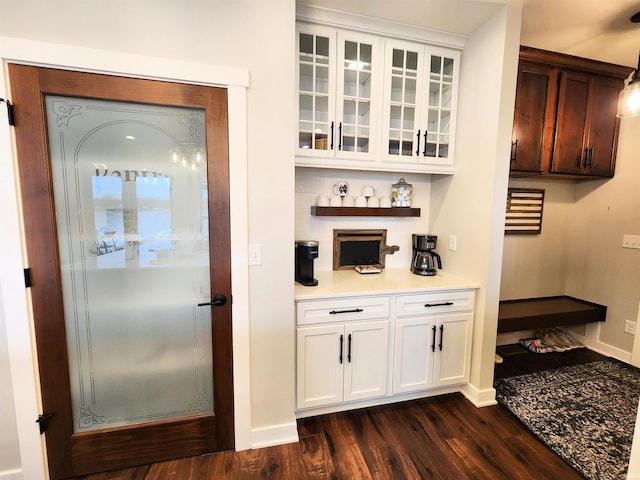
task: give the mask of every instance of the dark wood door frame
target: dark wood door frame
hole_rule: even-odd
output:
[[[10,74],[13,87],[13,101],[16,109],[16,141],[18,148],[22,194],[23,199],[29,199],[24,206],[24,219],[28,255],[34,290],[44,285],[60,287],[58,256],[39,251],[29,244],[29,239],[38,234],[56,241],[50,174],[49,168],[30,168],[32,158],[49,158],[43,117],[40,85],[46,85],[55,70],[11,65]],[[74,434],[69,422],[70,404],[64,396],[54,393],[68,387],[68,379],[53,378],[50,371],[53,365],[67,365],[65,342],[59,335],[63,330],[60,288],[46,288],[41,295],[33,295],[33,317],[47,316],[48,321],[35,324],[36,338],[57,338],[50,349],[37,348],[44,410],[57,412],[50,421],[51,431],[60,431],[73,440],[64,447],[52,452],[52,446],[59,442],[58,434],[46,434],[51,478],[83,474],[92,462],[79,461],[78,466],[70,470],[71,460],[79,458],[86,449],[102,448],[122,442],[132,436],[129,428],[114,429],[112,438],[103,442],[97,437],[93,439],[90,446],[82,440],[85,434]],[[208,88],[182,85],[183,93],[178,93],[174,84],[161,84],[153,81],[118,77],[116,83],[120,83],[118,98],[127,101],[148,103],[202,106],[219,113],[224,106],[224,125],[214,125],[209,114],[206,126],[225,142],[210,142],[209,158],[221,155],[228,157],[228,127],[226,121],[226,90],[222,104],[202,97],[198,90]],[[231,305],[225,309],[215,309],[212,313],[215,335],[225,339],[229,349],[215,353],[221,356],[214,360],[214,374],[225,376],[228,384],[233,385],[231,341]],[[216,388],[215,404],[227,420],[221,425],[216,416],[207,420],[209,426],[205,430],[216,426],[215,448],[233,448],[233,392]],[[85,96],[110,100],[114,94],[105,91],[104,86],[88,84],[87,78],[105,77],[100,75],[65,72],[65,83],[52,91],[44,87],[49,93],[73,96]],[[209,169],[210,207],[222,203],[228,205],[228,165],[225,171]],[[141,445],[162,444],[171,446],[166,450],[174,450],[179,442],[169,434],[171,425],[154,424],[140,434]],[[202,445],[209,441],[201,430],[193,429],[193,436],[184,440],[187,454],[202,453]],[[226,254],[220,260],[230,269],[230,240],[216,237],[216,232],[210,227],[211,242],[217,242]],[[136,454],[142,464],[153,460],[148,448],[141,448]],[[231,293],[230,277],[217,282],[215,290]],[[102,468],[116,468],[127,465],[114,453],[112,463],[107,462]],[[20,108],[27,99],[40,103],[41,109]],[[229,225],[228,207],[225,214],[215,218],[218,223]],[[213,145],[223,146],[218,150],[213,150]],[[227,188],[221,188],[221,182],[226,182]],[[212,257],[211,266],[216,262]]]

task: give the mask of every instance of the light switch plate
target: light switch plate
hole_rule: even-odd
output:
[[[249,265],[262,265],[262,248],[261,244],[249,244],[248,248],[249,257],[248,261]]]
[[[450,235],[449,238],[449,250],[454,251],[457,249],[457,236],[455,235]]]

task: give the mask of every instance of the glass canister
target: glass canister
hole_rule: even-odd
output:
[[[412,184],[407,183],[404,178],[400,178],[398,182],[392,185],[392,196],[391,200],[392,204],[392,207],[411,207],[412,191]]]

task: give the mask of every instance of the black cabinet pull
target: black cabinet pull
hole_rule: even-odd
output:
[[[431,307],[445,306],[449,306],[454,305],[454,303],[449,301],[445,302],[432,304],[426,304],[423,306],[428,308]]]
[[[338,314],[353,313],[358,313],[363,312],[363,309],[357,308],[356,309],[344,310],[337,311],[335,310],[329,312],[329,314],[334,315]]]
[[[593,147],[586,147],[584,150],[584,161],[580,163],[580,166],[582,166],[586,168],[592,166],[593,154]]]
[[[339,140],[338,150],[341,150],[342,148],[342,122],[339,123],[338,132],[338,142]]]
[[[423,156],[427,156],[427,135],[428,131],[426,129],[424,132],[424,147]]]
[[[420,146],[420,130],[418,130],[417,135],[417,145],[416,152],[415,152],[417,156],[419,156]]]
[[[432,352],[435,352],[436,333],[436,328],[435,324],[432,328],[432,339],[431,348]]]
[[[347,358],[349,363],[351,363],[351,356],[352,340],[352,336],[350,333],[348,336],[348,353]]]
[[[518,144],[518,140],[517,139],[514,141],[512,141],[511,156],[511,161],[512,163],[516,163],[517,159]]]
[[[341,365],[343,362],[343,352],[344,336],[342,335],[340,335],[340,344],[339,357],[339,361]]]
[[[443,347],[443,335],[444,325],[441,325],[439,329],[440,331],[440,341],[438,346],[440,351],[442,351]]]
[[[330,149],[333,150],[334,148],[334,123],[332,120],[330,128],[331,136]]]

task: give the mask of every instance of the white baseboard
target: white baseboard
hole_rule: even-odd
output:
[[[23,473],[21,469],[16,469],[14,470],[0,471],[0,480],[23,480]]]
[[[253,429],[251,433],[252,439],[252,448],[259,448],[290,443],[294,443],[299,441],[296,419],[291,422],[272,426]]]
[[[488,406],[497,405],[496,396],[496,392],[494,388],[479,390],[475,387],[473,385],[467,384],[464,389],[461,390],[461,393],[475,406],[479,408]]]
[[[585,344],[587,348],[603,355],[612,357],[626,363],[631,363],[631,352],[628,352],[608,344],[602,342],[594,338],[587,336],[582,336],[571,332],[575,338]]]

